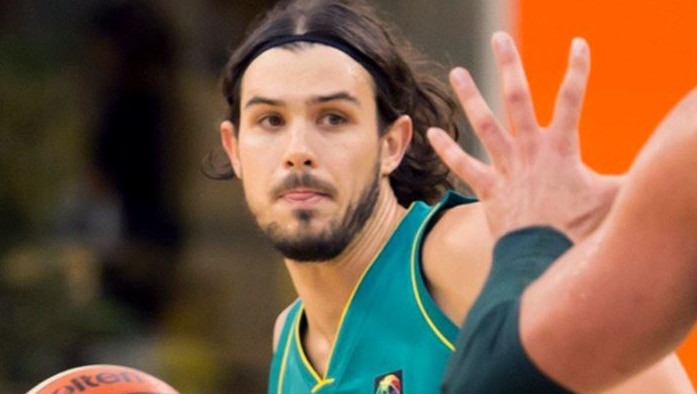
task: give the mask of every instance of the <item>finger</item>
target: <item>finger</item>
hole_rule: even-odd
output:
[[[565,142],[570,143],[574,146],[578,146],[578,137],[577,133],[580,116],[587,85],[590,67],[590,52],[586,42],[580,38],[575,38],[572,42],[567,69],[563,80],[557,95],[552,122],[551,131]]]
[[[462,180],[469,185],[481,199],[492,176],[488,166],[468,154],[443,130],[436,128],[430,128],[427,132],[427,137],[435,151],[448,168]]]
[[[510,118],[512,130],[514,134],[529,135],[537,131],[537,122],[527,80],[518,51],[511,37],[507,34],[503,32],[497,32],[492,37],[492,44],[499,69],[504,98],[504,103]]]
[[[494,166],[505,171],[511,152],[512,139],[510,134],[502,127],[487,104],[468,71],[462,68],[454,68],[450,74],[450,82],[474,131],[491,159]]]

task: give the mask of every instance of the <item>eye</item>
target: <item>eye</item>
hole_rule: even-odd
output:
[[[285,124],[284,119],[280,115],[276,114],[271,114],[263,116],[259,120],[259,124],[266,128],[273,129],[281,127]]]
[[[321,117],[320,122],[322,125],[331,126],[339,126],[348,123],[347,119],[344,115],[337,113],[333,112],[331,113],[326,113]]]

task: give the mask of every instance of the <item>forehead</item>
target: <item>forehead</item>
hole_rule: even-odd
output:
[[[258,96],[281,99],[306,98],[306,96],[318,96],[340,92],[347,92],[362,100],[368,100],[374,96],[374,91],[372,77],[360,64],[346,54],[335,48],[319,44],[308,44],[304,43],[299,47],[288,48],[280,47],[270,49],[261,54],[250,63],[243,77],[241,87],[241,97],[243,105],[249,97]]]

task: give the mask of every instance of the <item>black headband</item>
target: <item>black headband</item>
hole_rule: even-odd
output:
[[[372,58],[368,56],[346,41],[336,36],[325,35],[316,33],[303,33],[305,34],[287,35],[283,35],[275,36],[261,42],[252,48],[244,59],[239,64],[240,78],[246,70],[246,69],[253,60],[267,50],[295,42],[305,42],[316,43],[332,47],[341,51],[349,56],[357,62],[370,73],[375,83],[378,90],[386,94],[390,91],[387,85],[387,79],[384,72]]]

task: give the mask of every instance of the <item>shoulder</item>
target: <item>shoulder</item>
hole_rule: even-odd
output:
[[[274,354],[276,350],[286,321],[290,312],[296,304],[298,302],[296,301],[287,306],[277,317],[275,321],[273,333],[273,347],[272,347]]]
[[[426,237],[424,249],[436,246],[430,250],[424,250],[425,253],[438,256],[444,253],[452,253],[471,252],[473,248],[479,248],[484,246],[481,241],[491,240],[484,211],[481,203],[476,202],[474,203],[457,205],[450,208],[446,208],[433,225]]]
[[[493,241],[489,231],[483,209],[480,202],[453,206],[444,211],[426,236],[422,250],[422,265],[425,278],[432,296],[439,306],[449,318],[459,325],[482,287],[490,266]]]

